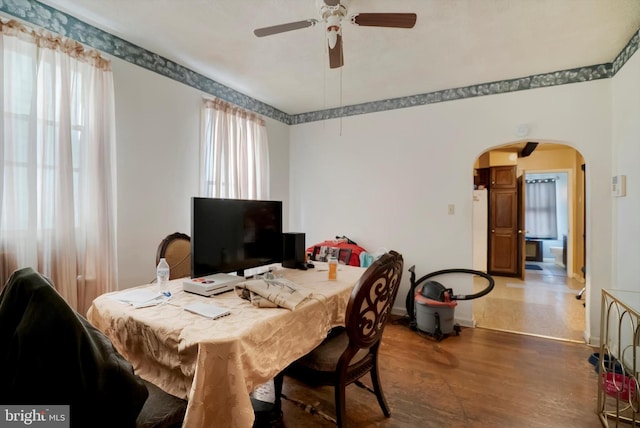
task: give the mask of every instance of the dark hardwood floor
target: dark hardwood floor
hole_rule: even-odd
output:
[[[588,360],[589,355],[596,351],[587,345],[478,328],[463,328],[460,336],[451,336],[439,342],[410,330],[403,322],[397,320],[388,325],[384,333],[380,354],[382,386],[391,410],[391,418],[385,418],[374,396],[356,385],[347,386],[347,405],[348,425],[354,427],[564,427],[588,428],[602,426],[596,414],[597,375]],[[286,376],[283,393],[288,397],[312,405],[323,413],[334,418],[333,389],[329,387],[311,389]],[[284,425],[289,428],[308,427],[331,427],[335,425],[318,414],[309,414],[295,401],[284,399],[283,403]],[[368,376],[363,379],[370,384]]]

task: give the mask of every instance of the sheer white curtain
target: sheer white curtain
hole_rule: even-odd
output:
[[[557,223],[556,184],[555,179],[526,180],[525,197],[525,223],[527,231],[527,237],[538,238],[548,238],[557,239],[558,235]]]
[[[264,120],[252,113],[231,105],[221,100],[204,100],[202,112],[201,158],[201,196],[241,199],[269,199],[269,155],[267,134]]]
[[[117,278],[116,238],[115,123],[113,79],[108,63],[95,52],[86,52],[78,43],[42,32],[35,32],[13,21],[1,22],[2,30],[0,43],[2,112],[0,116],[0,181],[0,279],[4,282],[14,269],[30,266],[50,278],[59,292],[72,307],[84,314],[95,297],[105,292],[115,290]]]

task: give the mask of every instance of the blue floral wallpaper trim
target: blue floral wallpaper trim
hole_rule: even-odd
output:
[[[613,62],[507,80],[402,97],[299,114],[290,115],[275,108],[223,85],[198,73],[149,51],[101,30],[62,12],[33,0],[0,0],[0,11],[53,32],[70,38],[91,47],[175,80],[249,110],[289,125],[410,107],[481,96],[499,94],[523,90],[603,79],[613,77],[638,49],[640,42],[640,33],[636,32]]]
[[[443,102],[481,96],[491,95],[572,83],[583,82],[611,77],[612,63],[605,64],[531,76],[527,77],[474,85],[469,86],[403,97],[377,101],[331,109],[300,114],[292,115],[290,124],[299,124],[309,122],[383,111]]]
[[[176,63],[90,25],[62,12],[34,0],[0,0],[0,11],[50,31],[75,40],[81,43],[185,84],[192,87],[225,100],[246,109],[288,124],[290,120],[289,115],[273,107],[223,85]]]
[[[637,30],[632,37],[613,62],[612,76],[614,76],[639,48],[640,46],[640,30]]]

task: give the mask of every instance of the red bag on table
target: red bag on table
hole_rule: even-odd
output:
[[[311,255],[311,260],[324,261],[317,258],[320,257],[323,246],[327,249],[335,248],[339,249],[338,258],[339,262],[353,266],[360,266],[360,255],[362,252],[366,252],[366,249],[356,244],[347,242],[347,240],[341,239],[336,240],[327,240],[314,245],[307,248],[307,253]]]

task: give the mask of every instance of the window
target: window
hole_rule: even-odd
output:
[[[115,155],[113,93],[113,81],[108,62],[94,52],[85,52],[82,46],[73,41],[42,32],[33,31],[16,22],[0,20],[0,57],[1,61],[0,88],[2,95],[0,163],[0,280],[4,282],[13,269],[30,266],[50,278],[60,293],[71,306],[83,313],[97,295],[116,289],[115,218]]]
[[[204,100],[203,110],[201,152],[201,194],[206,197],[213,197],[243,199],[269,199],[269,154],[266,127],[263,118],[220,100]]]
[[[557,239],[558,235],[556,200],[556,180],[553,178],[545,178],[541,179],[527,179],[525,191],[525,222],[527,233],[527,237],[543,239]]]

